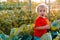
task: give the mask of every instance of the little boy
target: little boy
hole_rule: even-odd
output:
[[[42,4],[43,5],[38,5],[36,9],[36,13],[37,11],[38,16],[35,21],[34,34],[34,40],[40,40],[41,36],[43,36],[43,34],[47,33],[47,29],[51,28],[50,27],[47,22],[48,20],[48,18],[46,16],[47,10],[47,6]],[[47,21],[46,22],[46,20],[47,20]]]

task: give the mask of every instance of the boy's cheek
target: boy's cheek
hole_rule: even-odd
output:
[[[40,13],[40,15],[45,15],[47,13]]]
[[[39,12],[36,14],[40,15],[42,13]]]
[[[47,12],[38,12],[41,14],[45,14]]]
[[[36,14],[41,15],[45,15],[47,13],[45,12],[39,12]]]

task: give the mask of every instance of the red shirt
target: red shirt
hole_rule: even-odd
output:
[[[35,21],[34,33],[34,36],[40,37],[47,32],[47,29],[45,29],[39,30],[35,28],[37,27],[41,27],[47,25],[46,18],[38,17]]]

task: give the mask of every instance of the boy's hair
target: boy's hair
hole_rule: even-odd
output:
[[[39,7],[43,8],[47,8],[48,10],[48,6],[45,4],[40,4],[36,7],[36,11],[38,14]]]

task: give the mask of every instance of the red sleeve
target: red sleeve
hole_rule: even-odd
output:
[[[35,21],[35,27],[40,26],[40,20],[38,19],[36,20]]]
[[[35,27],[38,26],[43,26],[47,25],[46,19],[39,18],[41,19],[36,19],[35,23]]]

